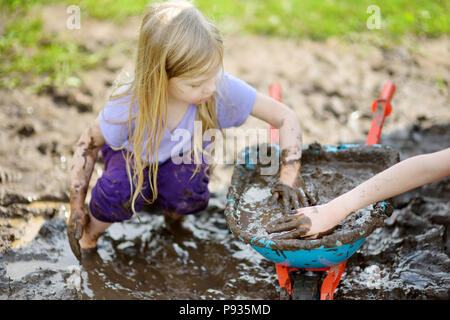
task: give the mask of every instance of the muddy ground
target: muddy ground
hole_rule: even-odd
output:
[[[80,75],[80,88],[49,88],[40,94],[34,94],[26,87],[0,92],[0,265],[0,299],[7,299],[236,299],[278,299],[279,293],[274,264],[234,238],[227,230],[223,214],[226,191],[231,178],[232,166],[218,167],[210,184],[212,195],[208,209],[196,216],[189,216],[182,231],[174,234],[166,229],[160,212],[142,213],[140,222],[136,219],[114,225],[100,238],[98,254],[81,265],[71,253],[66,236],[66,219],[68,215],[68,169],[75,142],[102,107],[113,82],[123,67],[132,64],[132,51],[137,33],[138,19],[132,18],[122,27],[91,19],[84,20],[81,30],[65,30],[65,7],[47,6],[43,12],[46,31],[59,37],[71,37],[91,52],[107,47],[111,54],[95,69]],[[403,159],[418,154],[450,147],[450,38],[405,40],[404,44],[387,49],[368,44],[343,42],[333,38],[325,42],[300,41],[253,36],[230,35],[226,37],[225,65],[228,72],[242,78],[262,92],[268,92],[268,86],[275,81],[281,83],[283,100],[296,111],[303,130],[304,143],[334,144],[344,142],[363,142],[371,123],[370,106],[387,80],[397,84],[392,114],[386,121],[381,142],[397,149]],[[450,179],[447,178],[394,198],[395,211],[383,228],[377,229],[350,259],[334,299],[450,299],[450,241],[448,236],[450,220]],[[250,117],[244,127],[268,127],[261,121]],[[91,182],[91,187],[102,172],[102,162],[99,158]]]

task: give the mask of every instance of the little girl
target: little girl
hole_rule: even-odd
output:
[[[209,165],[204,162],[175,164],[170,157],[176,142],[171,139],[174,129],[185,129],[193,132],[194,120],[201,121],[203,134],[208,129],[222,129],[243,124],[250,114],[274,126],[279,129],[281,154],[280,179],[272,188],[273,199],[281,201],[284,210],[289,211],[300,204],[309,205],[300,172],[300,163],[302,143],[300,126],[295,112],[285,105],[257,91],[253,87],[223,71],[223,41],[217,29],[191,3],[178,1],[151,5],[144,16],[140,29],[136,63],[133,79],[117,88],[95,121],[82,135],[75,147],[70,176],[70,204],[71,212],[68,224],[68,236],[71,247],[75,255],[80,258],[83,250],[96,248],[97,239],[112,223],[129,219],[146,204],[156,203],[163,211],[166,222],[182,220],[185,215],[199,212],[207,207],[209,199],[208,187],[210,171]],[[105,170],[92,189],[91,199],[87,211],[84,204],[91,176],[99,150],[103,155]],[[202,146],[189,147],[187,149],[192,159],[205,151]]]

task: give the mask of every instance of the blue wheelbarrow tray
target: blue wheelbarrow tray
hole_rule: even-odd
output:
[[[364,241],[375,229],[384,225],[384,220],[391,214],[393,209],[388,200],[370,205],[351,214],[334,228],[331,232],[313,240],[301,239],[273,239],[274,234],[268,234],[264,228],[272,221],[282,216],[281,207],[277,204],[271,206],[268,202],[271,195],[270,187],[279,180],[279,167],[272,175],[267,175],[268,165],[266,158],[274,153],[279,160],[279,144],[261,144],[248,147],[240,153],[237,160],[228,192],[225,213],[228,228],[239,240],[250,245],[258,252],[269,260],[287,267],[306,269],[327,268],[345,261],[357,251]],[[387,146],[377,145],[370,146],[353,144],[349,145],[323,146],[315,143],[302,150],[301,174],[309,193],[315,196],[318,204],[323,204],[353,188],[377,173],[399,162],[398,152]],[[265,159],[259,153],[267,155]]]

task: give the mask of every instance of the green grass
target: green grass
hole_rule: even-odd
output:
[[[104,56],[105,52],[93,53],[86,52],[85,48],[74,42],[55,38],[43,32],[42,19],[34,13],[44,1],[10,1],[0,9],[9,15],[0,38],[0,51],[2,59],[0,66],[0,88],[12,88],[22,85],[30,85],[32,89],[38,91],[49,85],[77,84],[72,76],[77,72],[95,67]],[[38,75],[40,82],[33,82]],[[29,12],[33,9],[33,15]]]
[[[332,36],[349,39],[354,35],[365,34],[382,39],[381,43],[401,40],[406,35],[415,35],[429,37],[437,37],[450,34],[450,1],[406,0],[387,0],[383,1],[369,0],[348,1],[342,0],[230,0],[223,1],[213,0],[195,0],[194,2],[205,15],[215,21],[224,33],[263,34],[273,36],[296,38],[310,38],[314,40],[324,40]],[[2,58],[0,69],[0,87],[12,88],[23,84],[23,74],[30,82],[35,76],[40,76],[40,87],[50,84],[64,84],[79,72],[95,67],[108,51],[91,54],[77,44],[56,38],[51,38],[43,33],[42,22],[38,15],[29,13],[39,11],[41,7],[49,3],[63,3],[68,6],[74,4],[80,7],[83,19],[88,16],[111,21],[120,24],[126,22],[127,17],[141,14],[149,0],[59,0],[0,0],[0,7],[2,14],[0,21],[0,51]],[[369,5],[379,6],[381,17],[381,29],[368,30],[366,23],[370,15],[367,11]]]
[[[73,42],[63,41],[59,41],[49,37],[42,31],[42,21],[36,17],[32,19],[19,19],[12,22],[5,28],[5,36],[0,38],[0,50],[2,57],[2,63],[0,66],[0,87],[13,88],[22,83],[22,76],[25,76],[27,80],[32,80],[33,75],[39,75],[43,76],[40,83],[35,88],[39,90],[49,84],[62,84],[73,75],[76,71],[95,67],[102,57],[101,53],[99,54],[90,54],[77,44]]]
[[[307,37],[317,40],[323,40],[331,36],[344,36],[350,33],[368,32],[366,22],[370,15],[367,11],[368,6],[375,5],[379,7],[382,21],[382,29],[373,31],[396,37],[400,37],[406,34],[413,34],[434,37],[444,34],[450,34],[450,5],[448,0],[433,1],[425,0],[360,0],[356,1],[344,0],[230,0],[223,1],[213,0],[194,0],[195,5],[204,13],[226,29],[234,31],[288,37]],[[90,16],[102,19],[109,19],[120,22],[130,15],[140,14],[147,3],[156,1],[134,0],[83,0],[79,1],[67,0],[66,4],[78,4],[82,10],[87,10]]]

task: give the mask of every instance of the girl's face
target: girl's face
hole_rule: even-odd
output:
[[[219,70],[217,70],[212,73],[207,75],[201,76],[194,78],[188,78],[174,77],[169,80],[168,87],[169,101],[179,102],[184,103],[191,104],[195,104],[205,102],[211,98],[215,91],[217,87],[217,83],[219,75]]]

